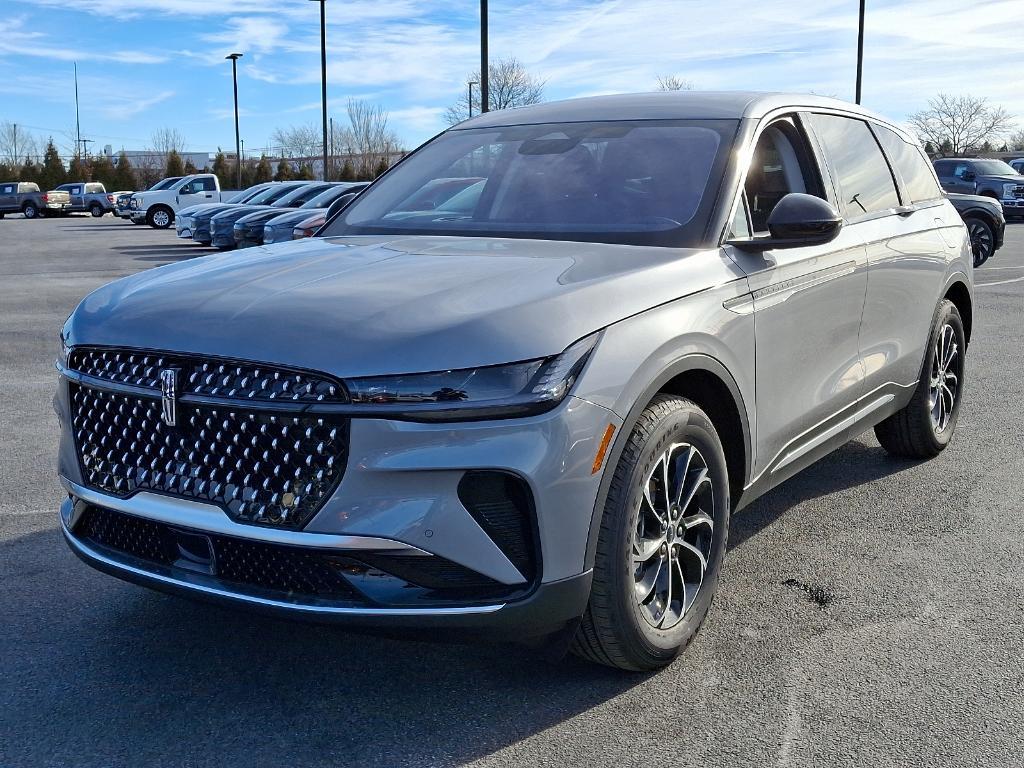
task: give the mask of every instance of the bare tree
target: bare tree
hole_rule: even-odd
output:
[[[164,177],[169,158],[172,153],[179,155],[185,150],[185,139],[183,134],[175,128],[165,127],[155,131],[152,135],[148,152],[145,156],[137,157],[135,163],[143,179],[148,181],[153,176],[157,180]]]
[[[1007,145],[1010,151],[1024,151],[1024,129],[1015,132],[1010,136],[1007,142]]]
[[[495,110],[524,106],[541,102],[546,81],[528,72],[516,58],[512,57],[488,64],[489,108]],[[445,120],[452,125],[470,117],[469,88],[460,101],[446,109]],[[473,92],[472,113],[479,114],[481,110],[480,91],[477,87]],[[467,82],[480,82],[480,70],[476,70],[467,76]]]
[[[390,163],[391,156],[400,152],[400,142],[396,134],[388,126],[388,115],[381,106],[350,98],[346,107],[350,125],[342,133],[343,141],[348,141],[349,145],[343,147],[345,154],[353,156],[353,163],[361,178],[373,173],[382,159]]]
[[[987,98],[964,95],[939,94],[929,101],[929,108],[908,116],[909,122],[922,142],[931,142],[934,146],[948,148],[948,154],[963,154],[976,149],[986,141],[992,141],[1005,134],[1013,126],[1013,118],[1003,107],[988,104]]]
[[[273,149],[279,149],[282,157],[306,158],[319,155],[322,150],[322,130],[320,126],[312,123],[273,129],[271,136],[271,144]]]
[[[10,121],[4,121],[0,126],[0,161],[11,167],[20,166],[26,157],[34,157],[40,153],[36,139],[22,127]]]
[[[690,81],[674,75],[659,76],[657,78],[657,90],[662,91],[668,91],[693,90],[694,84]]]

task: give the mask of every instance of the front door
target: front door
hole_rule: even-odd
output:
[[[858,338],[867,282],[866,253],[862,239],[844,228],[835,241],[825,245],[772,250],[759,254],[728,248],[733,258],[748,275],[750,289],[749,304],[735,308],[754,312],[756,383],[756,435],[755,478],[787,465],[832,417],[855,403],[861,393],[864,376]],[[800,191],[834,201],[820,169],[818,157],[807,137],[799,115],[772,122],[759,136],[745,182],[744,193],[753,234],[767,234],[767,218],[784,194]]]

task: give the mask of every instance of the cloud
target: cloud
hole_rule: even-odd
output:
[[[132,50],[110,51],[106,52],[88,49],[77,49],[64,45],[47,44],[47,35],[41,32],[25,31],[25,17],[17,17],[0,21],[0,55],[9,54],[21,57],[34,57],[65,61],[101,61],[132,64],[155,64],[165,62],[168,58],[163,55]]]

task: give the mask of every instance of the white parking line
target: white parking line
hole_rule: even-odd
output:
[[[1024,276],[1020,277],[1004,280],[991,282],[981,283],[976,283],[975,288],[999,285],[1010,283],[1014,283],[1024,281]]]

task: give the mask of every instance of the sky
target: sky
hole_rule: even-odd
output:
[[[240,131],[248,152],[268,146],[273,129],[320,120],[319,4],[305,0],[0,0],[0,121],[15,122],[71,151],[75,127],[73,63],[77,61],[82,135],[95,141],[90,148],[146,149],[158,128],[176,128],[186,138],[186,151],[213,151],[234,146],[229,52],[239,52]],[[491,59],[514,56],[546,83],[545,99],[654,90],[658,75],[678,75],[701,89],[808,91],[850,100],[854,97],[858,1],[850,0],[491,0],[489,18]],[[410,149],[444,128],[443,111],[465,93],[468,73],[479,67],[478,0],[327,0],[328,96],[331,114],[342,120],[347,98],[363,99],[388,109],[390,125]],[[863,104],[898,121],[921,108],[938,92],[984,96],[1019,116],[1018,127],[1024,126],[1024,69],[1020,63],[1024,0],[867,0]]]

